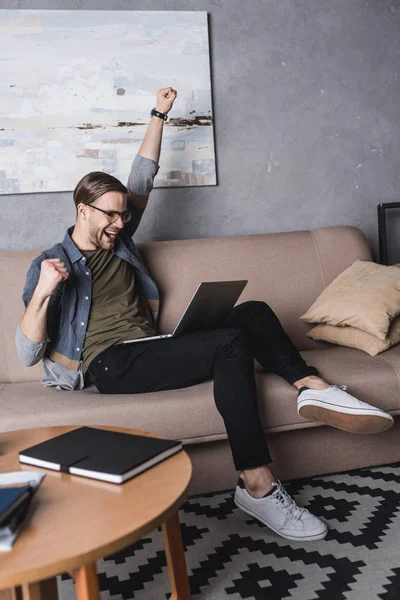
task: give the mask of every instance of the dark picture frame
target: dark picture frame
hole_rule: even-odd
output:
[[[393,202],[391,203],[382,203],[377,205],[378,219],[379,248],[379,262],[384,265],[388,265],[388,242],[387,238],[386,215],[386,211],[393,208],[400,208],[400,202]]]

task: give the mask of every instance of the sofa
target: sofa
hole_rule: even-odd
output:
[[[371,251],[361,231],[349,226],[335,226],[304,231],[176,241],[155,242],[138,245],[140,252],[159,287],[161,296],[160,328],[163,333],[171,331],[184,310],[199,282],[248,278],[248,284],[238,301],[256,300],[265,301],[273,308],[308,364],[315,366],[327,381],[347,385],[350,392],[367,402],[374,404],[395,415],[400,414],[400,347],[395,347],[373,358],[361,351],[314,341],[304,335],[312,327],[299,319],[329,283],[356,260],[372,260]],[[136,428],[169,438],[181,439],[193,462],[192,494],[233,488],[237,479],[223,422],[214,404],[212,381],[179,390],[133,395],[102,395],[92,386],[72,392],[43,387],[40,382],[41,363],[28,369],[19,363],[14,342],[16,326],[23,313],[21,295],[26,273],[32,259],[39,251],[9,251],[0,253],[1,294],[0,303],[0,432],[18,429],[59,425],[110,425]],[[274,461],[274,474],[283,480],[400,461],[399,420],[387,432],[377,435],[355,435],[302,419],[296,411],[296,389],[280,378],[264,372],[256,365],[259,410]]]

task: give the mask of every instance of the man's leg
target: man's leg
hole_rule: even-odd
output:
[[[282,377],[294,385],[299,381],[309,380],[310,386],[330,387],[329,385],[319,378],[317,370],[313,367],[307,365],[291,340],[284,330],[275,314],[269,306],[262,302],[253,301],[240,304],[232,310],[224,325],[226,327],[232,327],[240,329],[247,334],[252,354],[266,371],[274,373]],[[249,493],[256,498],[261,498],[273,488],[275,480],[271,470],[266,465],[259,468],[245,469],[241,474]]]

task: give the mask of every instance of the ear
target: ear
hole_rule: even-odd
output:
[[[88,208],[86,204],[82,203],[79,203],[77,207],[77,217],[78,217],[84,220],[88,220],[87,219]]]

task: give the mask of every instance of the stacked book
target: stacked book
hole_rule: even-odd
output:
[[[11,550],[14,543],[29,514],[32,500],[45,474],[34,471],[17,471],[19,472],[0,473],[0,551],[7,551]]]
[[[131,433],[126,433],[89,427],[81,427],[49,439],[19,452],[19,461],[31,465],[104,481],[119,484],[123,483],[182,450],[182,441],[170,440]]]

